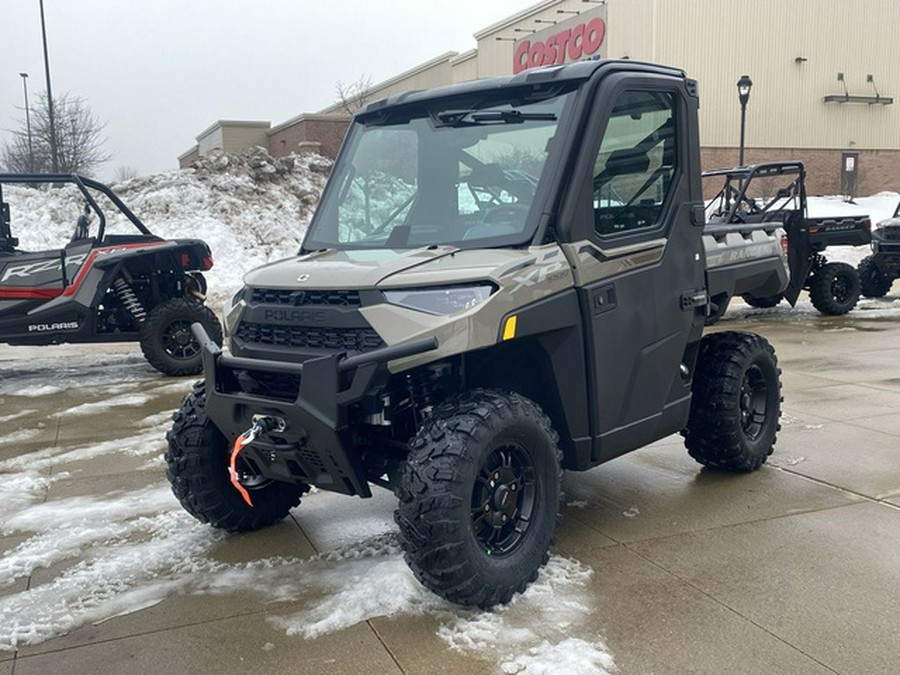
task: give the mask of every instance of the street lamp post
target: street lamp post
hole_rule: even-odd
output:
[[[748,75],[742,75],[738,81],[737,86],[741,108],[740,136],[739,157],[739,166],[744,166],[745,129],[746,109],[753,83]]]
[[[48,114],[48,118],[50,129],[50,142],[52,169],[52,173],[58,173],[59,169],[57,139],[54,116],[53,98],[52,94],[49,62],[44,14],[43,0],[39,0],[43,45],[43,50],[47,92]]]
[[[34,173],[34,157],[32,135],[30,120],[30,111],[29,107],[27,82],[28,74],[23,72],[20,75],[23,81],[24,97],[26,117],[26,124],[29,155],[29,164],[28,169],[29,173]]]

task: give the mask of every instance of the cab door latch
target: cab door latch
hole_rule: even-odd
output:
[[[683,311],[689,311],[694,309],[694,308],[706,306],[709,301],[708,293],[704,290],[684,292],[681,296],[680,304]]]

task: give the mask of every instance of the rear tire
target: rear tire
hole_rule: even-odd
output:
[[[761,297],[756,297],[749,294],[742,294],[742,298],[744,302],[752,307],[761,309],[766,308],[771,308],[777,306],[782,300],[784,296],[780,295]]]
[[[817,269],[810,280],[809,289],[810,299],[817,310],[824,314],[836,316],[845,314],[854,308],[858,301],[860,293],[860,278],[855,268],[845,263],[833,262],[828,263]]]
[[[168,467],[166,473],[175,496],[186,510],[200,521],[221,529],[236,532],[256,530],[282,520],[300,501],[300,497],[311,488],[306,484],[266,480],[253,476],[248,465],[244,467],[242,484],[251,496],[253,506],[248,505],[231,483],[228,469],[230,449],[227,441],[205,413],[205,382],[195,383],[192,393],[185,397],[180,410],[174,413],[172,427],[166,436],[168,447],[165,457]]]
[[[692,400],[688,424],[682,434],[690,456],[706,467],[741,472],[757,470],[773,451],[779,425],[781,397],[780,371],[773,348],[765,339],[756,334],[739,332],[725,332],[706,335],[702,339],[692,386]]]
[[[862,295],[869,298],[877,298],[882,297],[889,292],[893,284],[893,279],[884,274],[876,265],[874,256],[871,255],[864,258],[859,264],[857,269],[860,282],[860,287]]]
[[[166,375],[179,376],[199,374],[202,370],[202,348],[190,330],[191,323],[200,322],[212,340],[221,345],[222,339],[222,327],[216,315],[206,306],[194,300],[183,298],[175,298],[163,302],[153,308],[139,328],[139,338],[142,351],[149,364]]]
[[[488,390],[475,390],[453,398],[438,406],[416,435],[398,488],[399,504],[394,517],[399,526],[405,558],[417,578],[428,588],[452,602],[486,608],[508,601],[537,577],[539,568],[547,562],[560,506],[561,454],[549,419],[535,403],[517,394]]]

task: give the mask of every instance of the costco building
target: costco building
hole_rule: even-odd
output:
[[[736,83],[745,74],[753,84],[746,107],[745,164],[774,159],[802,160],[808,167],[808,191],[812,194],[870,194],[884,190],[900,190],[900,109],[894,100],[900,95],[900,55],[895,34],[900,23],[900,4],[895,0],[589,0],[545,0],[476,33],[476,48],[462,53],[448,52],[371,87],[364,97],[369,101],[412,89],[423,89],[480,78],[518,73],[526,69],[586,59],[627,58],[678,66],[700,82],[702,160],[704,169],[738,164],[742,113]],[[232,152],[251,145],[264,145],[275,157],[309,149],[334,157],[348,122],[341,103],[314,114],[304,114],[271,128],[269,122],[219,121],[197,136],[197,145],[179,158],[182,167],[214,148]]]

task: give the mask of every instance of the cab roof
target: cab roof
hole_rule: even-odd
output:
[[[444,99],[462,98],[483,95],[507,90],[511,92],[518,89],[552,87],[575,85],[589,79],[598,71],[621,72],[633,72],[687,78],[684,70],[673,67],[625,59],[607,59],[580,61],[564,65],[532,68],[515,75],[480,79],[423,90],[411,90],[369,103],[360,109],[354,116],[363,123],[368,118],[389,111],[394,112],[404,108],[417,108],[430,105]]]

